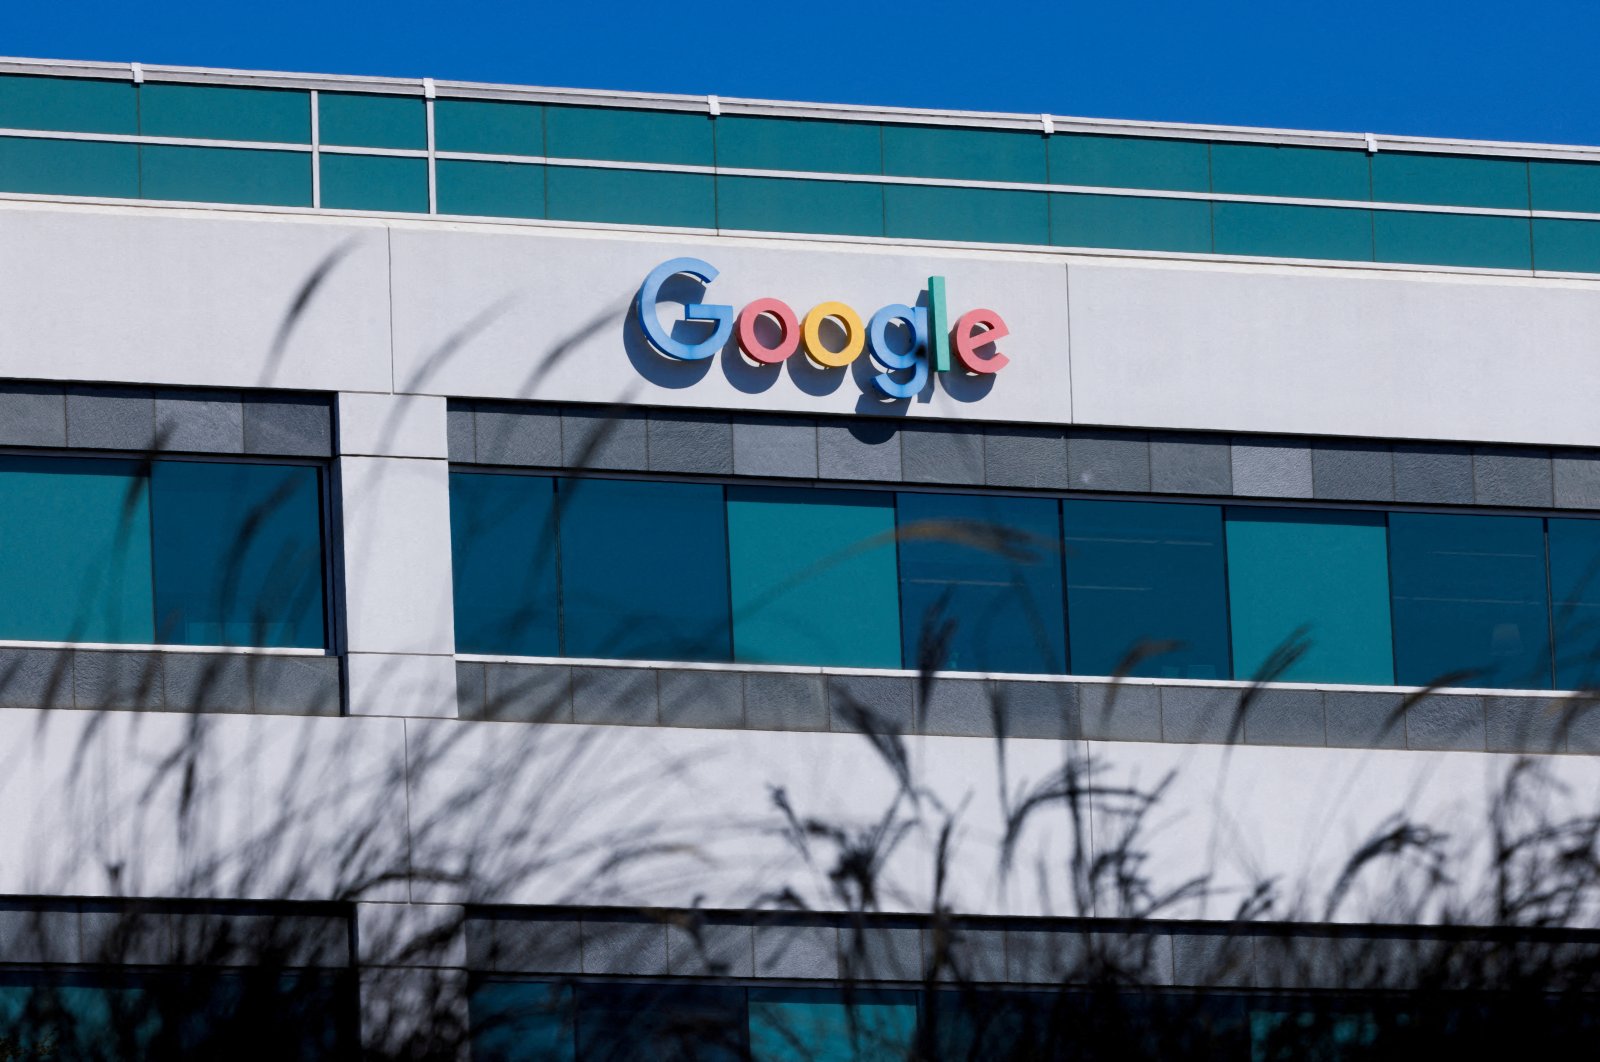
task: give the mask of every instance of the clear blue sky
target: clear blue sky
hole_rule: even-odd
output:
[[[42,3],[12,0],[0,36],[0,52],[24,56],[420,77],[737,96],[1555,142],[1600,144],[1600,4],[1592,0],[1549,0],[1533,4],[1432,0],[1109,2],[986,0],[882,3],[817,0],[696,3],[692,0],[567,0],[561,3],[390,0],[173,3],[162,0]]]

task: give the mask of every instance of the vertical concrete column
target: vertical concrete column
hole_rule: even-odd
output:
[[[469,1060],[466,955],[463,907],[453,905],[388,903],[358,903],[356,909],[357,958],[360,970],[360,1008],[363,1049],[370,1058],[413,1058]]]
[[[338,397],[338,477],[343,530],[344,643],[347,653],[348,701],[351,714],[454,717],[456,713],[452,573],[449,514],[446,404],[443,397],[344,393]]]

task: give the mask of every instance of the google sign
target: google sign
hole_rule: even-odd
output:
[[[1010,360],[992,346],[1010,333],[1000,314],[988,309],[971,309],[949,324],[943,277],[929,277],[925,305],[888,304],[877,310],[866,324],[854,309],[841,301],[821,302],[800,318],[789,305],[777,298],[759,298],[736,312],[732,306],[696,302],[683,306],[683,320],[710,323],[711,333],[694,343],[679,340],[663,325],[658,310],[662,287],[675,276],[688,275],[709,286],[720,272],[704,260],[684,256],[663,262],[648,274],[638,292],[636,304],[639,325],[652,346],[665,357],[687,361],[711,358],[734,336],[742,355],[754,363],[776,365],[800,351],[815,365],[824,369],[846,367],[866,352],[882,371],[873,377],[875,385],[889,398],[910,399],[924,388],[930,371],[944,373],[952,369],[952,349],[963,370],[976,376],[998,373]],[[909,332],[909,342],[891,343],[888,331],[899,321]],[[776,339],[758,334],[758,323],[764,319],[776,327]],[[831,345],[824,339],[823,326],[831,321],[835,334]]]

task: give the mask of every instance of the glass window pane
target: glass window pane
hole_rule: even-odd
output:
[[[551,219],[704,228],[715,228],[715,189],[712,175],[552,166],[547,169],[547,212]]]
[[[1454,266],[1518,269],[1532,269],[1530,224],[1528,218],[1389,211],[1374,211],[1376,259],[1385,261]]]
[[[324,575],[319,477],[316,467],[211,462],[158,461],[153,464],[151,489],[154,535],[155,611],[158,641],[176,644],[316,648],[324,647]]]
[[[420,97],[405,97],[321,92],[318,97],[319,117],[319,139],[322,144],[380,148],[399,148],[425,150],[427,146],[425,101]]]
[[[1556,688],[1564,689],[1591,689],[1600,684],[1600,521],[1552,518],[1548,522],[1549,564],[1555,651]]]
[[[311,203],[311,156],[293,152],[145,145],[140,148],[141,196],[146,199],[310,207]]]
[[[1235,678],[1392,685],[1393,671],[1386,523],[1382,513],[1273,509],[1228,508],[1226,518],[1229,596]],[[1300,637],[1309,648],[1285,669],[1264,674],[1272,659]]]
[[[1050,242],[1047,195],[1040,193],[966,188],[890,185],[884,187],[886,230],[888,236],[973,242],[1043,244]]]
[[[1253,203],[1218,202],[1213,204],[1215,249],[1217,253],[1271,257],[1366,261],[1373,259],[1372,212],[1368,210]]]
[[[563,634],[564,655],[576,657],[724,661],[730,658],[726,525],[722,487],[714,485],[565,478],[559,482]]]
[[[542,107],[535,104],[472,100],[436,100],[434,113],[436,150],[446,151],[537,156],[544,154],[544,119]]]
[[[883,129],[883,173],[890,175],[1040,183],[1046,181],[1045,138],[1037,133],[924,126],[885,125]]]
[[[1049,178],[1052,183],[1091,186],[1205,192],[1210,188],[1208,144],[1204,141],[1066,134],[1048,137]]]
[[[1536,218],[1532,222],[1534,247],[1534,266],[1539,270],[1580,272],[1600,272],[1600,221]]]
[[[1043,499],[904,493],[897,496],[900,584],[905,666],[971,671],[1065,674],[1065,630],[1058,503]],[[944,653],[931,658],[940,639],[948,637]],[[947,635],[940,630],[947,624],[953,624]]]
[[[884,207],[882,186],[853,182],[718,176],[717,181],[718,226],[724,229],[878,236],[883,234]]]
[[[440,214],[533,218],[544,217],[545,185],[545,167],[533,164],[439,160],[436,164],[438,208]]]
[[[23,193],[133,198],[139,197],[138,146],[129,144],[0,137],[0,190]]]
[[[1380,202],[1416,203],[1524,209],[1529,208],[1529,173],[1524,160],[1474,158],[1466,156],[1424,155],[1381,152],[1372,157],[1373,199]]]
[[[310,98],[307,92],[287,90],[155,83],[140,86],[140,133],[151,136],[299,143],[310,142]]]
[[[321,205],[328,208],[421,213],[428,213],[428,176],[426,159],[323,154],[321,160]]]
[[[523,1062],[534,1059],[569,1062],[575,1059],[574,992],[572,986],[534,982],[488,981],[474,986],[469,997],[472,1062]]]
[[[579,1008],[577,1026],[578,1058],[611,1062],[747,1062],[745,989],[737,987],[690,985],[585,983],[578,986]]]
[[[21,640],[154,643],[152,622],[151,540],[148,480],[137,461],[7,456],[0,459],[0,638]]]
[[[1070,662],[1074,674],[1115,675],[1133,651],[1142,654],[1127,675],[1192,678],[1230,677],[1221,508],[1216,506],[1071,500],[1063,503],[1065,535]]]
[[[119,134],[138,133],[137,91],[131,82],[20,75],[0,75],[0,127],[16,129],[35,129],[68,132],[95,132]]]
[[[716,120],[716,154],[718,167],[871,174],[882,173],[882,127],[871,122],[839,122],[781,118],[728,116]]]
[[[730,486],[728,490],[728,529],[735,659],[744,662],[896,668],[901,666],[893,494],[874,492]]]
[[[1212,180],[1211,190],[1219,193],[1341,200],[1369,200],[1371,187],[1368,157],[1363,151],[1311,147],[1217,143],[1211,147]]]
[[[918,1024],[918,993],[906,991],[856,989],[847,994],[835,989],[773,988],[752,987],[748,1001],[750,1058],[755,1062],[876,1062],[880,1060],[913,1058]]]
[[[548,477],[451,472],[450,497],[456,648],[457,652],[556,657],[560,652],[554,481]]]
[[[1528,162],[1532,209],[1544,211],[1571,211],[1600,213],[1600,164],[1575,162],[1535,160]]]
[[[1394,513],[1390,515],[1390,548],[1397,681],[1406,685],[1427,685],[1451,675],[1450,685],[1508,688],[1547,688],[1551,686],[1544,527],[1540,518],[1524,517]]]
[[[1090,247],[1206,253],[1212,250],[1211,204],[1207,201],[1098,195],[1058,194],[1050,196],[1051,242],[1059,246]]]
[[[712,166],[714,161],[711,119],[707,114],[666,111],[549,105],[546,109],[546,143],[548,156],[558,158],[627,161]]]

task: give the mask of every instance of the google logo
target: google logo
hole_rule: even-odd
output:
[[[882,371],[873,378],[877,387],[892,399],[910,399],[924,388],[930,371],[950,372],[953,352],[966,372],[977,376],[996,373],[1010,362],[999,350],[983,351],[1010,333],[1000,314],[988,309],[972,309],[949,324],[943,276],[929,277],[924,307],[893,304],[882,307],[865,323],[853,308],[839,300],[816,304],[801,319],[787,303],[772,297],[756,299],[735,313],[733,306],[695,302],[683,306],[683,320],[711,323],[711,334],[695,342],[680,341],[662,324],[658,311],[661,289],[673,276],[688,275],[708,286],[720,275],[718,269],[698,258],[680,257],[661,263],[645,277],[636,299],[638,322],[649,342],[662,356],[690,362],[713,357],[735,335],[742,354],[755,364],[780,364],[803,348],[807,359],[820,368],[843,368],[866,352]],[[908,328],[911,340],[896,349],[888,333],[898,321]],[[758,335],[758,324],[763,318],[777,326],[777,341]],[[843,339],[825,343],[822,326],[830,320]]]

